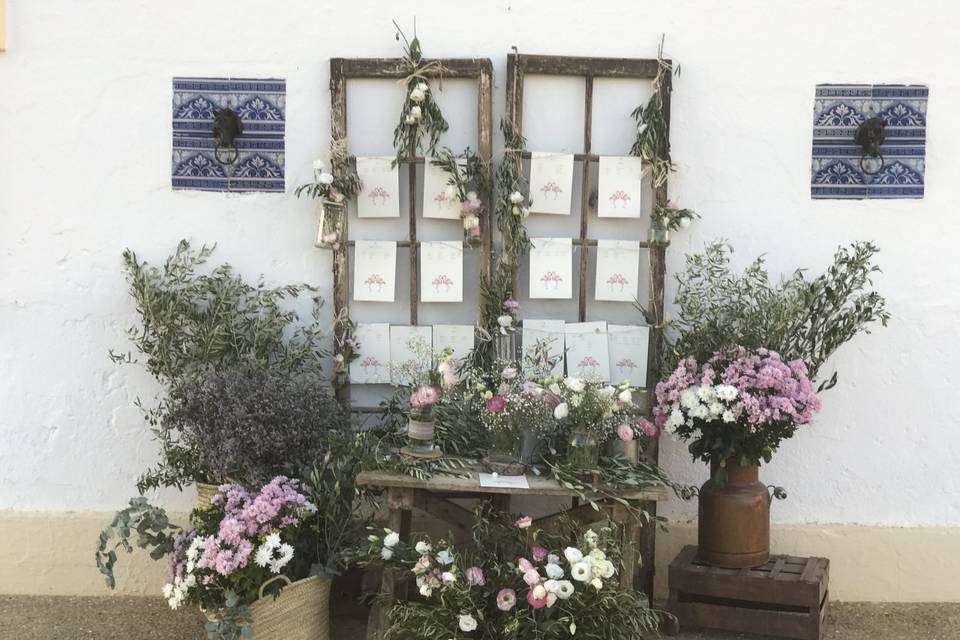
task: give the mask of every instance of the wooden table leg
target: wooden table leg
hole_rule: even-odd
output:
[[[656,518],[657,502],[642,503],[642,508],[650,514],[651,520],[640,527],[639,546],[643,566],[639,573],[637,585],[647,596],[651,606],[653,606],[654,596],[656,537],[657,525]]]
[[[406,598],[406,580],[398,580],[394,570],[384,569],[382,573],[380,591],[381,598],[373,605],[368,618],[367,633],[367,640],[381,640],[388,625],[388,614],[393,601]],[[414,489],[390,487],[387,493],[388,517],[386,527],[398,533],[402,541],[409,542],[411,525],[412,510],[414,501]]]
[[[491,506],[497,511],[504,513],[510,511],[510,504],[511,496],[508,494],[492,494],[490,498]]]
[[[638,525],[634,517],[626,507],[620,504],[615,504],[612,509],[611,518],[623,527],[622,565],[620,572],[620,589],[635,589],[635,578],[642,562],[638,552]]]

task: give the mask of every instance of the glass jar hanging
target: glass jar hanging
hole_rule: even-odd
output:
[[[323,199],[318,199],[316,205],[319,218],[316,246],[320,248],[334,249],[337,246],[341,238],[344,208],[342,204]]]

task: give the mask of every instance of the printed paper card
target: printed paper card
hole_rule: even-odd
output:
[[[592,380],[608,381],[610,377],[609,359],[607,333],[607,323],[602,321],[579,323],[566,323],[565,328],[567,371],[567,376],[577,376]]]
[[[388,323],[358,323],[353,333],[353,337],[359,345],[358,358],[350,364],[350,382],[357,384],[384,384],[390,382],[390,328]]]
[[[460,360],[468,356],[475,344],[474,339],[475,330],[474,326],[470,325],[436,324],[432,326],[433,332],[433,353],[438,354],[445,348],[453,349],[452,358]]]
[[[573,154],[556,154],[537,152],[531,152],[529,190],[531,201],[531,213],[570,215],[571,211],[571,199],[573,180],[574,158]]]
[[[640,241],[612,240],[599,239],[597,246],[597,255],[595,289],[595,299],[599,301],[615,301],[632,302],[637,298],[639,290],[638,285],[640,250]]]
[[[626,156],[601,156],[599,163],[598,208],[598,217],[633,218],[641,218],[641,205],[642,183],[644,170],[641,158]]]
[[[399,200],[399,175],[398,166],[392,166],[393,157],[360,157],[356,158],[357,173],[362,185],[362,190],[357,193],[358,213],[358,218],[380,218],[399,217],[400,213]]]
[[[425,302],[463,302],[463,241],[426,241],[420,243],[420,301]]]
[[[524,319],[522,326],[522,344],[523,360],[525,365],[534,352],[538,343],[542,343],[546,346],[548,355],[557,360],[548,375],[562,376],[564,372],[565,337],[564,333],[565,321],[557,320]]]
[[[355,242],[354,263],[353,300],[358,301],[393,302],[394,298],[396,271],[396,255],[397,251],[396,242],[392,241],[369,241],[358,240]]]
[[[619,384],[627,379],[633,387],[646,387],[647,361],[649,338],[649,327],[633,325],[618,325],[610,324],[608,328],[608,339],[611,377],[609,381],[613,384]]]
[[[530,298],[561,299],[572,299],[572,282],[573,278],[572,255],[572,238],[531,238],[530,261]]]
[[[407,373],[412,370],[427,370],[431,367],[432,353],[432,331],[430,326],[396,326],[390,326],[391,382],[395,384],[410,384],[412,381]]]
[[[448,196],[448,181],[450,177],[443,169],[432,164],[432,158],[426,158],[424,165],[424,173],[422,214],[424,218],[432,218],[460,220],[460,202],[458,194],[454,193],[453,197]],[[464,166],[465,162],[458,161],[458,165]]]

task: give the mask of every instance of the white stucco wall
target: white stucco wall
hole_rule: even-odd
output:
[[[654,57],[660,34],[667,33],[667,53],[683,65],[674,92],[672,143],[681,171],[671,179],[671,197],[703,213],[703,220],[673,240],[670,271],[682,265],[682,253],[721,235],[736,244],[738,264],[764,251],[773,270],[823,269],[837,244],[868,238],[881,245],[879,289],[888,298],[892,326],[846,345],[833,363],[842,373],[839,386],[823,396],[823,414],[784,448],[763,474],[766,481],[787,486],[791,498],[775,506],[774,521],[788,523],[834,522],[900,526],[960,526],[960,435],[954,405],[960,345],[955,332],[960,307],[960,267],[954,257],[959,238],[960,121],[952,113],[960,98],[955,27],[960,12],[944,3],[917,3],[904,19],[904,3],[883,0],[845,10],[824,2],[572,2],[340,2],[192,2],[8,0],[8,49],[0,64],[0,508],[24,511],[113,510],[132,493],[134,480],[156,453],[132,399],[155,391],[149,376],[134,367],[117,368],[106,358],[107,349],[125,345],[123,330],[135,316],[119,267],[119,253],[128,246],[152,261],[162,260],[182,236],[220,244],[215,259],[231,262],[251,278],[262,272],[273,282],[307,280],[331,295],[329,254],[314,248],[315,219],[309,204],[292,196],[292,187],[308,178],[311,160],[328,145],[328,59],[333,56],[395,56],[391,16],[406,24],[415,12],[427,56],[490,56],[495,69],[494,119],[503,114],[505,55],[514,44],[527,53]],[[813,86],[822,82],[916,82],[930,85],[926,197],[919,201],[813,201],[808,197]],[[173,75],[279,77],[287,79],[287,194],[232,196],[170,191],[170,80]],[[351,95],[351,140],[359,153],[388,152],[396,104],[386,106],[386,120],[375,128],[356,130],[361,117],[381,112],[373,100],[361,107],[359,86]],[[566,131],[537,129],[530,110],[525,117],[532,149],[576,144],[578,119]],[[665,443],[663,461],[680,479],[694,481],[706,475],[677,444]],[[560,105],[571,86],[540,85],[543,108]],[[630,141],[598,134],[599,152],[624,153]],[[665,511],[680,519],[691,514],[692,505],[671,505]],[[186,509],[193,498],[166,495],[166,505]],[[458,146],[470,141],[476,129],[468,127],[450,140]]]

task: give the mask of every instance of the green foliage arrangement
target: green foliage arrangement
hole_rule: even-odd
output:
[[[653,83],[653,93],[647,103],[636,108],[630,115],[637,121],[636,138],[629,153],[652,164],[653,186],[663,185],[674,166],[671,157],[669,135],[669,124],[664,113],[665,100],[669,98],[670,85],[665,81],[674,72],[672,62],[663,58],[663,39],[661,39],[657,57],[658,67]]]
[[[110,350],[110,358],[117,363],[142,363],[164,388],[157,406],[148,408],[138,399],[155,438],[161,444],[161,462],[139,478],[138,489],[142,492],[160,486],[182,486],[196,480],[208,481],[205,470],[197,467],[195,452],[180,441],[178,429],[167,420],[171,397],[185,386],[197,384],[210,374],[237,367],[259,368],[283,375],[320,372],[325,349],[322,344],[325,334],[320,323],[322,300],[309,285],[289,285],[272,288],[260,281],[254,284],[246,282],[226,263],[209,270],[204,267],[216,247],[206,245],[194,250],[187,240],[181,240],[173,254],[160,267],[143,262],[129,249],[123,253],[123,268],[140,321],[128,329],[127,334],[140,356]],[[311,295],[313,302],[311,321],[303,322],[297,312],[288,307],[303,295]]]
[[[421,45],[415,33],[410,41],[394,21],[397,30],[396,40],[403,40],[404,46],[403,66],[408,75],[405,80],[407,93],[401,112],[399,122],[394,132],[394,147],[396,151],[394,166],[420,149],[427,155],[433,155],[440,137],[449,127],[433,97],[427,75],[431,72],[443,73],[443,67],[437,60],[425,62],[422,56]]]
[[[679,309],[679,318],[674,321],[664,371],[673,371],[682,359],[691,356],[698,362],[706,362],[716,353],[742,347],[751,350],[766,348],[779,354],[786,361],[799,359],[805,362],[810,379],[815,379],[824,364],[837,348],[861,332],[869,333],[869,325],[878,321],[885,327],[890,317],[883,297],[872,289],[872,276],[881,270],[871,262],[879,249],[870,242],[857,242],[848,247],[838,248],[826,272],[810,280],[801,269],[775,283],[771,281],[762,256],[753,261],[742,273],[734,273],[730,266],[731,246],[715,241],[701,253],[686,255],[686,270],[676,275],[677,291],[675,302]],[[836,385],[837,377],[836,373],[821,383],[820,390]]]

